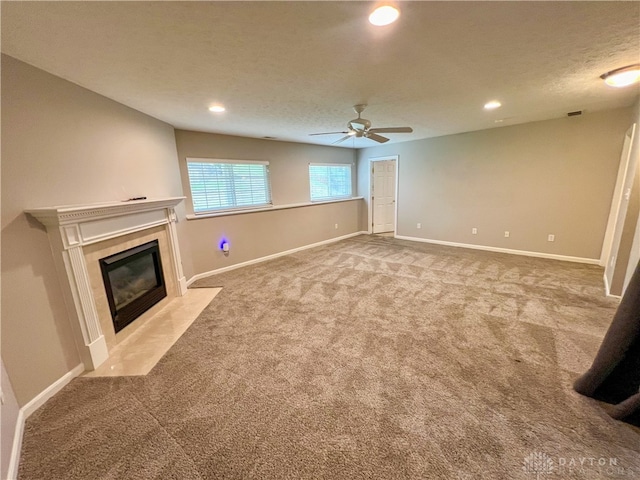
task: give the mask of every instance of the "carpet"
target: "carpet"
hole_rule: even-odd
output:
[[[426,244],[364,235],[200,280],[196,285],[225,287],[147,376],[75,379],[27,420],[19,472],[19,479],[442,479],[624,478],[640,474],[640,430],[609,417],[598,402],[573,392],[571,383],[591,364],[618,304],[604,296],[601,267]]]

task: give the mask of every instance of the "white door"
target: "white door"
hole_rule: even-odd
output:
[[[395,230],[395,216],[396,160],[373,161],[372,174],[373,178],[372,203],[373,233],[392,232]]]

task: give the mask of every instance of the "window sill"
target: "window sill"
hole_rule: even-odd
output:
[[[359,197],[354,197],[332,200],[300,203],[294,204],[279,205],[268,207],[264,207],[253,209],[232,210],[221,212],[214,212],[198,214],[187,214],[186,216],[187,220],[196,220],[206,218],[221,217],[233,215],[238,215],[251,213],[264,212],[312,206],[343,202],[365,199],[360,195]]]

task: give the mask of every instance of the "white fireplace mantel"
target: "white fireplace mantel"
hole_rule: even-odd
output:
[[[76,332],[76,340],[86,370],[94,370],[109,357],[107,345],[100,324],[83,251],[84,246],[162,225],[166,226],[179,296],[186,294],[186,280],[183,273],[176,229],[177,217],[174,208],[186,197],[173,197],[169,198],[137,200],[84,205],[61,206],[29,209],[24,212],[36,219],[46,227],[54,258],[70,314],[76,321],[72,323]]]
[[[101,203],[85,205],[72,205],[38,208],[26,210],[25,212],[32,216],[46,226],[53,226],[79,223],[117,216],[139,213],[139,212],[159,210],[167,208],[173,208],[187,197],[171,197],[160,199],[148,199],[142,200]]]

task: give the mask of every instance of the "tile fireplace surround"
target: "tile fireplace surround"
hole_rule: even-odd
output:
[[[155,232],[159,232],[159,236],[166,244],[169,259],[163,257],[162,262],[171,268],[164,268],[165,279],[175,286],[173,290],[177,296],[183,296],[187,289],[182,267],[175,224],[177,220],[174,208],[186,197],[173,197],[160,199],[40,208],[24,211],[46,227],[60,283],[64,293],[65,301],[74,331],[76,343],[86,370],[94,370],[108,359],[111,342],[105,337],[113,338],[113,333],[106,330],[110,320],[105,322],[103,309],[100,305],[102,300],[96,297],[95,291],[100,291],[100,286],[92,285],[91,277],[96,284],[95,276],[90,273],[94,268],[94,253],[104,245],[110,248],[122,241],[122,250],[130,247],[132,240],[142,242]]]

